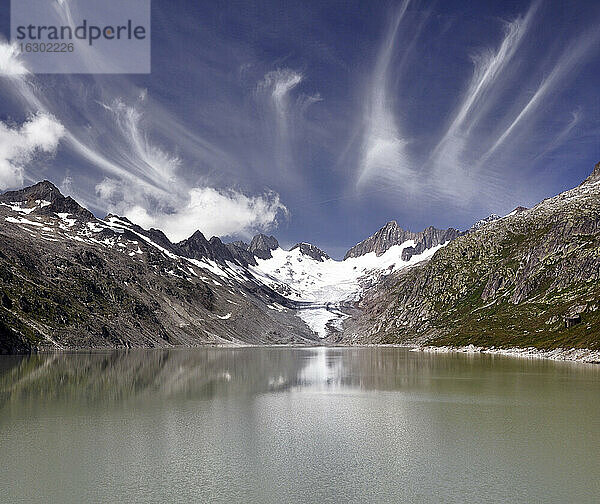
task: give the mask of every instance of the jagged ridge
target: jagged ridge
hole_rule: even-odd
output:
[[[415,246],[406,248],[403,252],[402,260],[408,261],[412,255],[417,255],[430,248],[450,241],[462,234],[458,230],[451,228],[444,230],[440,230],[431,226],[420,232],[416,233],[402,229],[396,221],[390,221],[373,235],[352,247],[344,256],[344,260],[353,257],[358,257],[374,251],[377,256],[381,255],[393,246],[402,244],[410,240],[415,240]]]

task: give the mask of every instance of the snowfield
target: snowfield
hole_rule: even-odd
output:
[[[348,316],[340,309],[358,300],[362,291],[383,276],[426,260],[445,244],[428,249],[421,254],[412,256],[409,261],[402,261],[402,251],[407,247],[415,246],[414,240],[410,240],[399,245],[395,245],[379,256],[372,252],[359,257],[338,261],[331,259],[319,261],[301,253],[299,249],[287,251],[280,248],[273,250],[271,259],[257,259],[258,266],[249,268],[256,277],[290,299],[304,303],[296,313],[314,331],[324,338],[329,334],[329,328],[340,329],[343,320]]]

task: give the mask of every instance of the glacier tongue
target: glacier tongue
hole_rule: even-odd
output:
[[[343,311],[360,299],[362,291],[370,286],[380,277],[410,266],[429,258],[444,244],[433,247],[418,255],[414,255],[407,261],[402,260],[403,249],[416,245],[412,239],[401,244],[393,246],[379,257],[373,252],[339,261],[330,258],[320,261],[302,253],[299,247],[288,251],[279,248],[271,251],[272,257],[268,259],[257,259],[258,265],[249,267],[252,273],[268,285],[290,299],[299,302],[299,308],[296,314],[315,332],[322,338],[327,337],[332,331],[341,329],[343,321],[348,315]]]

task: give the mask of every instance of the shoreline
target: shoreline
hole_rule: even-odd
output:
[[[302,348],[306,349],[323,348],[405,348],[412,352],[435,353],[442,353],[483,354],[530,359],[542,359],[590,364],[600,364],[600,350],[593,350],[585,348],[559,348],[551,350],[541,350],[534,347],[519,347],[505,348],[485,347],[472,345],[462,346],[443,346],[404,344],[334,344],[313,344],[291,343],[275,344],[271,343],[267,344],[237,343],[213,343],[194,345],[180,345],[165,347],[93,347],[39,349],[29,352],[0,354],[4,356],[13,356],[67,354],[110,353],[116,351],[173,350],[185,351],[206,348],[236,349],[245,348]]]
[[[559,348],[551,350],[541,350],[534,347],[518,347],[508,348],[480,347],[473,345],[455,347],[453,346],[435,346],[428,345],[424,346],[413,346],[410,351],[432,353],[449,353],[480,354],[501,355],[511,357],[516,357],[530,359],[545,359],[557,361],[567,361],[590,364],[600,364],[600,351],[583,348]]]

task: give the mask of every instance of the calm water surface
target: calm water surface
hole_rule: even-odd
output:
[[[421,502],[600,503],[600,366],[483,356],[423,354],[397,348],[263,348],[117,352],[104,354],[70,354],[0,358],[0,502],[172,502],[309,503]]]

